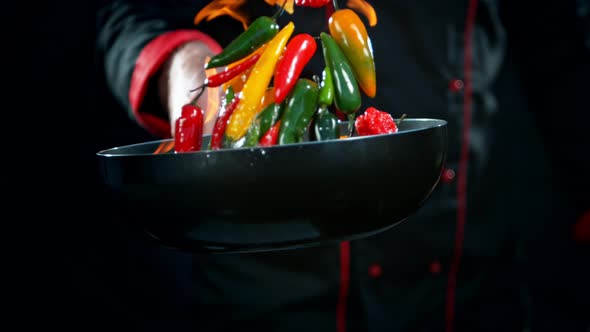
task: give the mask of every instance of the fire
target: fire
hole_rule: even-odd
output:
[[[349,7],[362,13],[368,20],[371,27],[375,26],[377,23],[377,17],[375,9],[368,3],[366,1],[362,0],[348,0],[347,5],[347,7]]]
[[[154,154],[161,154],[166,153],[173,149],[174,145],[174,141],[172,140],[170,141],[165,141],[161,143],[160,144],[157,149],[152,153]]]
[[[247,29],[249,21],[248,15],[239,9],[247,0],[214,0],[207,5],[198,12],[194,19],[194,24],[197,25],[203,21],[203,20],[210,21],[220,16],[227,15],[241,22],[245,30]]]
[[[294,0],[269,0],[265,0],[266,3],[272,6],[276,6],[274,5],[281,7],[285,1],[286,1],[284,9],[286,9],[284,10],[290,14],[293,14],[294,12]]]

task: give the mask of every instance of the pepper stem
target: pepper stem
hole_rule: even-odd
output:
[[[403,114],[397,122],[396,125],[399,126],[399,125],[407,116],[407,114]]]
[[[275,20],[283,14],[285,10],[285,6],[287,2],[287,0],[284,0],[282,5],[281,6],[281,7],[272,17],[273,20]]]
[[[197,89],[201,89],[201,90],[194,99],[191,100],[190,104],[197,106],[196,104],[199,98],[201,97],[205,90],[206,86],[207,85],[202,85],[202,86],[190,91],[193,92],[197,90]]]
[[[333,0],[332,3],[335,11],[339,10],[338,1],[339,0]]]
[[[348,114],[348,137],[352,137],[352,136],[354,129],[355,112]]]

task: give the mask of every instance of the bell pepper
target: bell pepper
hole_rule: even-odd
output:
[[[351,65],[360,87],[366,95],[372,98],[376,96],[376,75],[373,51],[371,42],[364,24],[358,15],[352,9],[339,9],[332,14],[329,20],[329,28],[330,34],[339,46]]]
[[[214,56],[207,62],[206,67],[208,69],[227,65],[239,60],[254,52],[257,49],[276,36],[279,30],[279,26],[273,18],[266,16],[261,16],[254,21],[248,28],[225,47],[222,52]]]
[[[241,93],[240,102],[231,117],[225,133],[229,140],[237,141],[244,136],[259,108],[262,99],[273,75],[277,63],[294,29],[294,24],[290,21],[267,45],[259,60],[255,64],[249,77],[245,84]]]
[[[181,153],[197,151],[201,150],[202,142],[204,112],[201,108],[193,104],[185,104],[182,109],[181,116],[175,121],[175,125],[174,148],[176,153]]]
[[[292,89],[300,75],[303,69],[316,52],[317,44],[315,40],[311,35],[304,33],[295,36],[289,42],[283,55],[279,62],[278,62],[274,79],[275,93],[275,101],[280,104],[285,99]]]
[[[319,34],[322,42],[324,58],[328,69],[332,77],[334,90],[334,102],[337,109],[347,114],[353,114],[361,107],[361,97],[357,82],[350,64],[338,45],[329,34],[323,32]]]
[[[278,139],[279,145],[301,142],[304,134],[316,110],[319,91],[317,83],[308,79],[303,78],[298,80],[291,95],[287,101],[286,108],[281,118],[281,126]]]

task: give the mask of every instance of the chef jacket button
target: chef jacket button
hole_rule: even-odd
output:
[[[442,267],[440,262],[435,260],[436,261],[431,262],[429,266],[429,272],[432,274],[439,274],[441,271]]]
[[[454,93],[457,93],[463,90],[464,86],[464,82],[460,79],[452,79],[449,83],[448,90]]]
[[[369,266],[368,271],[369,276],[373,278],[377,278],[381,276],[383,271],[381,265],[377,264],[373,264]]]
[[[449,183],[453,181],[456,175],[454,170],[452,169],[445,169],[442,174],[441,176],[441,180],[445,183]]]

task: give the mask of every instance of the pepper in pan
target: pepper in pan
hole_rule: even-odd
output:
[[[287,101],[286,108],[281,118],[281,126],[278,139],[280,145],[284,144],[297,143],[303,141],[303,136],[316,110],[319,91],[318,85],[313,81],[304,78],[298,80],[292,92]]]
[[[295,36],[289,42],[283,55],[280,61],[278,62],[274,79],[275,95],[275,101],[280,104],[288,95],[294,86],[302,71],[315,53],[317,48],[317,44],[315,40],[311,35],[304,33]]]
[[[334,95],[332,78],[329,70],[324,69],[322,76],[323,76],[318,99],[319,109],[314,118],[314,135],[315,139],[321,141],[323,140],[336,139],[340,137],[340,133],[338,119],[335,115],[328,110],[328,107],[332,105]]]

